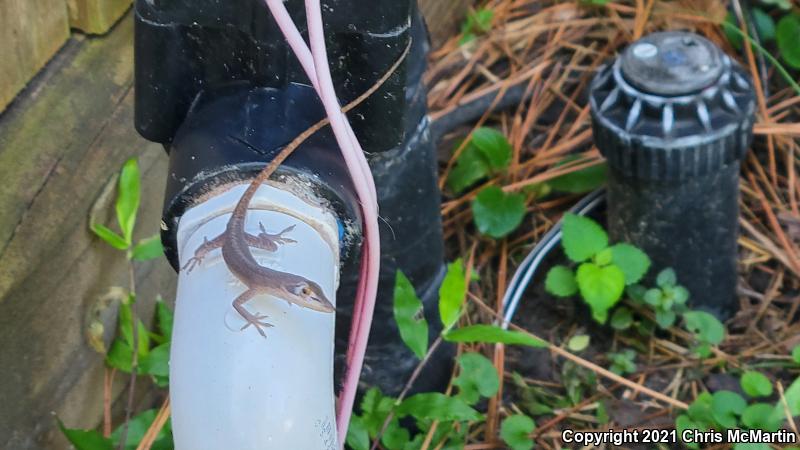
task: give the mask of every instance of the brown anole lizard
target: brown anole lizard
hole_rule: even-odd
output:
[[[233,301],[233,307],[247,322],[242,329],[253,325],[262,336],[266,337],[263,327],[273,326],[265,321],[266,316],[250,313],[243,305],[258,294],[271,295],[312,310],[328,313],[334,312],[335,308],[318,284],[301,276],[275,270],[259,265],[250,251],[250,246],[269,251],[276,251],[279,244],[292,243],[296,241],[282,236],[292,230],[294,225],[276,234],[268,234],[260,222],[261,233],[256,236],[245,232],[246,214],[250,203],[259,187],[269,178],[286,158],[306,140],[319,130],[329,124],[329,118],[324,118],[304,131],[289,143],[252,181],[235,206],[224,232],[212,240],[205,239],[204,243],[197,248],[194,255],[181,269],[190,271],[200,263],[207,254],[214,249],[221,248],[226,267],[248,288]],[[379,80],[360,96],[342,108],[342,112],[346,113],[360,104],[380,88],[397,69],[410,51],[410,41],[400,57]]]

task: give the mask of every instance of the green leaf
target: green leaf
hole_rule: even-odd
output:
[[[663,301],[664,297],[663,293],[660,289],[656,288],[652,288],[645,291],[644,296],[644,301],[648,304],[655,307],[660,307]]]
[[[113,247],[122,250],[126,250],[129,246],[125,239],[114,232],[107,227],[101,224],[97,223],[90,224],[90,229],[99,237],[104,241]]]
[[[552,189],[562,192],[571,193],[583,193],[591,191],[600,187],[605,183],[607,176],[607,164],[604,163],[592,166],[551,179],[548,183]],[[566,158],[562,163],[573,162],[578,158]]]
[[[728,12],[722,25],[723,31],[731,45],[737,50],[741,50],[742,44],[743,39],[740,33],[737,33],[733,30],[738,30],[738,21],[736,15],[732,12]]]
[[[487,32],[491,29],[491,23],[494,16],[494,12],[489,9],[482,8],[470,14],[473,19],[474,27],[473,29],[476,31]]]
[[[639,284],[635,284],[626,287],[626,291],[631,300],[636,303],[641,303],[645,301],[645,296],[647,289],[643,286]]]
[[[471,185],[487,176],[490,172],[490,168],[488,162],[484,160],[478,149],[470,144],[467,145],[459,156],[454,167],[449,173],[447,181],[448,185],[453,192],[457,194],[461,192]]]
[[[399,417],[410,415],[417,419],[472,421],[480,420],[482,416],[462,399],[455,397],[450,397],[438,392],[431,392],[417,394],[407,398],[395,409]]]
[[[446,442],[440,450],[464,450],[466,444],[468,428],[467,426],[460,427],[460,430],[455,430],[450,423],[446,422],[437,428],[434,433],[432,442]],[[404,450],[418,450],[422,448],[422,444],[426,436],[419,434],[420,440],[416,443],[418,444],[405,447]],[[440,449],[438,445],[436,449]]]
[[[601,424],[605,424],[609,422],[610,418],[609,416],[604,402],[598,400],[596,411],[596,416],[597,422]]]
[[[499,388],[499,379],[495,368],[491,361],[484,356],[478,353],[465,353],[459,357],[458,361],[460,368],[459,376],[452,383],[459,387],[459,391],[458,396],[467,403],[472,405],[478,402],[481,397],[488,398],[496,394]]]
[[[686,329],[694,334],[701,342],[713,345],[717,345],[724,340],[725,332],[724,325],[711,314],[701,311],[690,311],[683,314]]]
[[[569,339],[567,344],[567,348],[572,352],[579,352],[585,350],[588,346],[590,342],[590,336],[586,335],[576,335]]]
[[[613,264],[620,268],[625,276],[625,281],[626,285],[630,285],[636,283],[645,275],[649,268],[651,263],[649,257],[640,249],[632,245],[624,243],[620,243],[611,247]]]
[[[123,340],[118,338],[113,341],[111,346],[106,355],[106,363],[109,367],[116,368],[129,374],[132,369],[132,355],[133,357],[132,348]]]
[[[636,371],[636,365],[634,361],[637,354],[632,349],[627,349],[620,352],[613,353],[609,353],[608,356],[612,363],[610,369],[613,372],[619,375],[623,375],[628,373],[632,373]]]
[[[476,182],[492,173],[504,170],[510,163],[512,152],[511,146],[503,135],[495,129],[481,127],[474,131],[470,140],[465,146],[448,177],[448,185],[455,193],[459,193]],[[462,144],[460,142],[456,148]]]
[[[769,15],[759,8],[751,8],[753,22],[760,41],[764,43],[775,39],[776,30],[774,21]],[[730,43],[739,51],[742,47],[742,40],[741,32],[737,33],[734,31],[739,29],[738,21],[736,17],[733,13],[729,12],[723,24],[723,30]]]
[[[116,212],[119,225],[126,243],[130,244],[132,241],[132,236],[140,200],[140,176],[138,166],[135,158],[130,158],[123,166],[119,179],[118,193],[116,203]]]
[[[791,0],[761,0],[762,3],[770,5],[773,5],[787,11],[791,9]]]
[[[361,403],[362,419],[366,427],[369,432],[370,436],[375,436],[383,425],[386,418],[394,405],[394,399],[383,395],[378,387],[372,387],[365,393]]]
[[[480,127],[473,132],[471,142],[480,152],[484,159],[488,164],[489,168],[495,171],[501,170],[507,168],[510,163],[513,150],[511,145],[502,133],[492,128]]]
[[[756,403],[748,406],[743,412],[741,416],[741,420],[744,425],[751,429],[762,429],[772,432],[776,431],[780,428],[782,420],[777,421],[770,421],[770,417],[772,413],[774,406],[766,403]]]
[[[712,406],[713,398],[711,394],[707,392],[701,393],[689,407],[687,413],[692,420],[698,424],[697,429],[705,431],[716,426],[716,423],[713,416]]]
[[[168,342],[155,347],[145,356],[138,362],[138,373],[152,375],[158,382],[159,386],[164,387],[168,384],[170,351],[170,343]]]
[[[410,440],[410,433],[404,428],[399,425],[399,421],[396,419],[392,419],[385,432],[381,440],[382,445],[389,450],[399,450],[404,449]]]
[[[459,42],[460,46],[475,39],[475,34],[488,32],[491,28],[491,22],[494,15],[493,10],[482,8],[473,12],[469,12],[466,19],[462,25],[461,31],[462,33],[462,37]]]
[[[174,318],[174,314],[164,301],[159,298],[156,303],[156,313],[157,325],[162,335],[169,340],[171,337]]]
[[[473,216],[477,227],[481,233],[494,238],[501,238],[512,232],[521,224],[526,212],[525,195],[517,193],[507,193],[497,186],[490,186],[481,190],[471,204]]]
[[[508,330],[493,325],[480,324],[459,328],[451,331],[444,335],[445,340],[450,342],[481,343],[498,343],[514,345],[522,345],[539,348],[546,348],[550,345],[542,340],[521,332]]]
[[[156,409],[151,409],[138,414],[129,421],[125,442],[124,450],[135,450],[149,428],[155,419],[158,413]],[[165,445],[164,442],[171,442],[171,428],[165,426],[158,434],[156,441],[163,441],[158,447]],[[112,433],[111,438],[116,448],[119,445],[124,424],[120,426]],[[153,449],[158,448],[154,443]],[[169,445],[168,448],[173,448]]]
[[[504,419],[501,425],[500,436],[506,444],[508,444],[512,450],[528,450],[533,448],[533,441],[530,435],[535,429],[535,422],[529,417],[525,415],[513,415]]]
[[[477,37],[470,31],[462,34],[462,36],[459,40],[459,45],[463,45],[467,43],[472,42]]]
[[[800,415],[800,376],[784,391],[784,398],[791,414],[794,417]],[[768,420],[771,423],[782,423],[785,419],[785,409],[782,401],[780,399],[774,407],[773,411]]]
[[[588,218],[570,213],[564,215],[562,227],[562,245],[567,256],[574,262],[582,262],[590,258],[608,246],[608,239],[607,235],[600,225]]]
[[[136,345],[134,341],[133,328],[133,313],[132,304],[135,298],[131,295],[128,300],[121,303],[119,313],[119,332],[129,347],[133,349]],[[148,331],[142,322],[138,319],[138,328],[137,332],[138,350],[140,356],[146,355],[149,351],[150,343]]]
[[[758,35],[762,42],[768,42],[774,40],[776,36],[776,26],[774,21],[771,16],[759,8],[753,8],[751,11],[753,18],[754,25],[758,34]]]
[[[367,391],[362,401],[361,406],[362,414],[360,418],[361,424],[356,424],[356,427],[363,426],[367,431],[369,437],[375,437],[383,427],[385,421],[393,407],[395,402],[393,398],[383,396],[378,388],[374,387]],[[395,416],[386,427],[381,442],[386,449],[403,448],[405,442],[409,441],[409,435],[406,429],[399,426],[399,419]],[[348,433],[348,440],[350,437],[350,433]],[[354,439],[358,439],[357,435]],[[369,441],[367,445],[369,449]]]
[[[548,271],[545,282],[545,288],[547,292],[560,297],[566,297],[574,295],[578,292],[578,287],[572,270],[562,265],[554,266]]]
[[[677,282],[677,277],[675,271],[671,268],[664,269],[657,275],[656,282],[657,285],[662,288],[671,287],[675,286]]]
[[[612,263],[613,256],[613,252],[611,248],[606,248],[594,254],[593,262],[599,266],[604,266],[608,265]]]
[[[759,372],[755,371],[747,371],[742,376],[740,380],[741,387],[746,394],[751,397],[766,397],[771,395],[773,391],[772,383],[766,376]]]
[[[738,418],[744,411],[747,406],[747,402],[737,393],[723,390],[715,392],[712,396],[712,402],[711,406],[714,419],[718,424],[728,429],[735,428],[737,425]]]
[[[630,309],[625,307],[618,307],[615,311],[611,318],[611,325],[613,329],[620,330],[625,330],[629,328],[633,323],[633,318],[632,313]]]
[[[800,364],[800,345],[794,347],[791,353],[793,359],[795,363]]]
[[[772,448],[771,446],[765,443],[734,443],[731,450],[771,450]]]
[[[353,450],[370,450],[370,441],[367,429],[361,417],[353,415],[350,421],[346,441],[347,445]]]
[[[463,264],[461,259],[458,259],[452,263],[448,264],[447,272],[439,289],[439,312],[441,321],[445,330],[450,328],[457,322],[460,315],[462,305],[466,297],[466,284]]]
[[[677,434],[683,443],[683,432],[686,430],[702,430],[701,426],[693,421],[689,416],[685,414],[680,414],[676,419],[675,427],[678,433]],[[684,442],[684,445],[691,449],[699,449],[699,444],[692,442]]]
[[[688,290],[683,286],[678,285],[672,288],[673,299],[675,303],[682,305],[686,303],[690,295]]]
[[[598,323],[606,323],[608,310],[612,308],[620,299],[624,290],[625,284],[625,277],[623,272],[617,267],[613,265],[603,267],[599,267],[592,263],[583,263],[578,268],[576,278],[581,295],[591,308],[593,317]]]
[[[676,318],[676,313],[671,310],[656,310],[655,315],[656,322],[661,329],[667,329],[672,326],[675,322]]]
[[[702,359],[710,357],[712,353],[711,345],[707,343],[700,343],[692,348],[692,352]]]
[[[787,64],[796,69],[800,69],[800,45],[797,44],[800,42],[800,14],[788,14],[782,17],[778,23],[776,31],[777,44],[782,57]]]
[[[159,235],[156,235],[140,240],[133,249],[131,256],[132,259],[142,261],[157,258],[163,255],[163,247]]]
[[[400,270],[397,270],[394,291],[394,305],[393,309],[394,317],[398,327],[400,335],[403,341],[413,353],[420,359],[424,358],[428,348],[428,324],[424,316],[424,311],[422,302],[417,296],[413,286],[406,276]]]
[[[58,424],[60,429],[70,443],[74,446],[76,450],[113,450],[113,445],[110,439],[104,437],[100,432],[93,430],[67,429],[59,419]]]

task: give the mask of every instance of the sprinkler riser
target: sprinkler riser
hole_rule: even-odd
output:
[[[652,259],[652,269],[645,283],[652,284],[657,273],[669,266],[675,270],[679,283],[689,290],[691,307],[710,311],[722,319],[730,316],[736,308],[738,209],[740,163],[750,145],[755,114],[755,100],[752,83],[747,73],[709,40],[688,32],[664,32],[651,34],[633,43],[614,61],[599,71],[590,86],[590,101],[595,144],[608,161],[607,225],[612,242],[626,242],[641,248]]]
[[[652,274],[666,267],[674,268],[679,283],[689,290],[692,303],[720,317],[729,317],[733,310],[737,277],[738,191],[740,164],[733,161],[714,173],[701,177],[692,177],[679,183],[646,181],[625,176],[617,170],[610,168],[607,189],[607,224],[611,242],[628,242],[642,249],[650,257],[653,269]]]

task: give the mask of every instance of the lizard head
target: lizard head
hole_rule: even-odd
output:
[[[335,312],[335,307],[327,298],[318,284],[308,280],[303,280],[299,282],[285,287],[286,293],[290,302],[302,307],[321,312],[330,313]]]

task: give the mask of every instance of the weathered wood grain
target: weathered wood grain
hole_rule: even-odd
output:
[[[1,0],[0,8],[0,112],[4,109],[33,76],[38,72],[66,41],[69,35],[67,9],[63,0]]]
[[[69,22],[71,27],[76,28],[88,34],[104,34],[120,19],[131,5],[131,0],[67,0],[67,4],[69,13]]]
[[[83,335],[88,310],[111,285],[127,286],[128,275],[125,256],[105,245],[88,232],[88,212],[103,188],[127,157],[138,156],[143,174],[142,195],[137,238],[154,234],[159,227],[167,160],[161,147],[139,138],[133,127],[132,64],[132,21],[130,15],[106,37],[70,43],[65,60],[47,69],[47,83],[21,98],[0,120],[0,210],[0,349],[0,397],[7,406],[0,409],[0,448],[20,450],[37,449],[62,449],[68,446],[55,427],[52,411],[71,426],[94,427],[99,422],[102,402],[102,357],[89,348]],[[175,274],[163,259],[138,265],[136,276],[141,316],[148,319],[153,300],[158,292],[168,300],[174,297]],[[114,330],[112,319],[106,326]],[[119,388],[124,379],[117,377]]]

